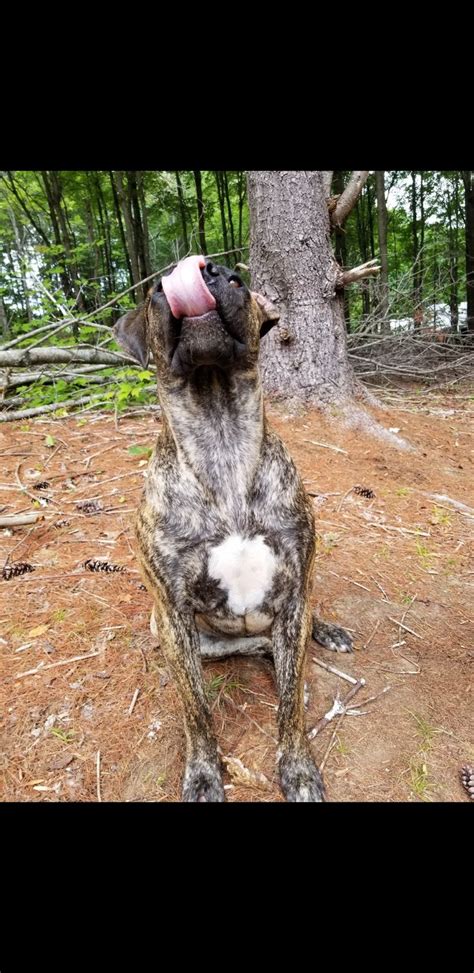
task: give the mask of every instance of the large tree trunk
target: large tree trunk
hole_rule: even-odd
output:
[[[379,243],[379,250],[381,266],[380,285],[380,301],[378,309],[378,313],[381,323],[381,329],[383,333],[390,333],[390,326],[388,317],[389,303],[388,278],[387,228],[387,211],[385,194],[384,175],[384,171],[376,171],[377,218]]]
[[[281,313],[280,325],[272,329],[262,341],[260,362],[263,379],[267,391],[287,397],[322,403],[339,402],[349,399],[355,390],[355,378],[348,360],[342,296],[335,291],[336,265],[331,248],[329,218],[322,171],[252,171],[247,174],[250,212],[250,259],[252,287],[274,301]]]
[[[465,235],[466,257],[466,286],[467,308],[467,322],[469,333],[474,334],[474,171],[463,171],[462,173],[465,191]]]

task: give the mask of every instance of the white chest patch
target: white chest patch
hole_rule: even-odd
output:
[[[228,604],[231,611],[238,615],[243,615],[256,609],[261,605],[271,585],[277,562],[273,552],[260,535],[252,539],[245,539],[234,533],[216,547],[211,548],[208,567],[209,576],[218,582],[228,593]]]

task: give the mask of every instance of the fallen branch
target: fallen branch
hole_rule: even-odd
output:
[[[11,515],[0,517],[0,528],[23,526],[36,523],[39,519],[43,519],[43,514],[39,512],[37,513],[31,513]]]
[[[35,674],[44,672],[53,668],[68,665],[75,662],[79,662],[93,657],[99,655],[100,651],[93,651],[93,652],[73,657],[46,665],[41,665],[34,669],[16,675],[14,679],[20,679]]]
[[[90,402],[95,398],[95,395],[89,395],[89,396],[73,399],[18,411],[0,413],[0,422],[4,422],[20,420],[47,413],[55,412],[64,408],[71,408],[77,406],[81,406]],[[38,499],[36,496],[34,499]]]
[[[312,657],[312,661],[319,666],[330,672],[351,683],[355,685],[359,682],[357,679],[333,667],[314,657]]]
[[[389,616],[388,615],[388,619],[399,628],[401,628],[413,635],[421,640],[424,640],[422,636],[415,632],[404,624],[396,620]]]
[[[50,347],[30,348],[4,351],[0,348],[0,367],[19,367],[46,364],[64,364],[79,363],[107,365],[131,365],[139,367],[137,362],[132,358],[117,352],[109,352],[96,347]]]
[[[348,455],[347,451],[343,449],[330,444],[323,443],[318,441],[314,441],[309,439],[305,439],[304,441],[311,444],[319,447],[326,448],[345,455]]]
[[[103,370],[108,366],[99,364],[97,365],[86,365],[78,368],[72,371],[60,369],[53,371],[45,371],[41,369],[37,371],[27,372],[22,372],[0,376],[0,387],[6,391],[20,385],[26,385],[34,383],[40,380],[49,382],[62,379],[68,381],[77,378],[82,378],[86,377],[89,382],[91,380],[90,373],[95,373]],[[104,376],[94,376],[103,380]]]
[[[436,501],[448,503],[458,510],[465,512],[471,516],[474,516],[474,509],[457,500],[453,499],[446,495],[438,494],[424,494],[427,496]]]
[[[404,534],[409,534],[417,536],[429,537],[431,535],[427,532],[423,532],[418,530],[413,530],[406,528],[400,528],[393,526],[380,524],[373,522],[363,525],[369,528],[376,528],[381,529],[387,532],[398,532]]]

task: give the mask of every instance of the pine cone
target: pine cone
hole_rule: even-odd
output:
[[[13,577],[20,576],[26,573],[34,571],[36,569],[31,565],[24,562],[20,562],[10,565],[4,565],[2,572],[2,578],[5,580],[9,580]]]
[[[468,794],[471,800],[474,800],[474,766],[464,765],[461,771],[461,779],[462,783]]]
[[[98,501],[94,500],[85,500],[77,503],[75,507],[86,515],[93,515],[98,513],[103,510],[102,504]]]
[[[125,572],[126,570],[125,566],[120,566],[112,564],[104,560],[87,559],[84,564],[84,566],[87,570],[98,572],[98,571],[113,572]]]
[[[369,488],[360,486],[356,486],[353,488],[353,492],[361,496],[371,499],[375,497],[375,493]]]

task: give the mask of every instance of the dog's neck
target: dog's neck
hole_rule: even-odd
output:
[[[245,372],[226,372],[217,368],[200,368],[188,379],[166,387],[159,383],[159,396],[164,418],[164,435],[175,447],[178,461],[188,467],[201,484],[218,498],[241,497],[247,493],[257,468],[264,434],[265,423],[262,388],[258,368]]]

